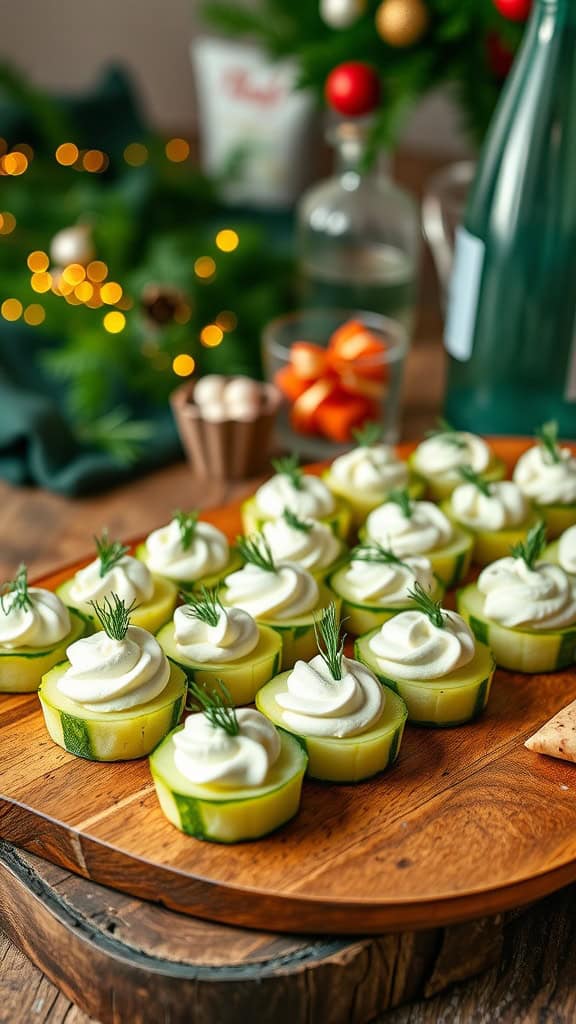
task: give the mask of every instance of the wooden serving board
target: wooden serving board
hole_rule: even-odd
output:
[[[523,746],[524,739],[567,702],[576,698],[576,671],[528,677],[499,671],[486,714],[475,724],[450,730],[407,728],[398,764],[385,775],[358,785],[325,785],[306,781],[300,815],[277,834],[257,842],[222,848],[183,836],[166,821],[159,808],[146,762],[105,765],[81,761],[53,744],[46,734],[36,695],[5,696],[0,703],[0,836],[92,880],[201,918],[247,927],[279,931],[360,934],[433,927],[493,913],[536,899],[576,878],[576,768],[529,753]],[[206,516],[234,537],[240,527],[237,504]],[[513,460],[521,449],[512,442],[499,446],[500,453]],[[42,581],[52,587],[71,573],[70,569]]]

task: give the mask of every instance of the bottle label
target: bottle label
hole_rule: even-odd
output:
[[[573,335],[571,351],[568,358],[568,360],[565,399],[569,402],[576,402],[576,330]]]
[[[457,229],[453,271],[451,280],[448,313],[445,331],[445,346],[448,353],[456,359],[462,361],[468,360],[472,353],[473,341],[479,295],[485,252],[485,243],[461,226]]]

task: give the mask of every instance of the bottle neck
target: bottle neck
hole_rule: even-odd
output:
[[[365,121],[343,121],[329,126],[327,133],[327,140],[333,147],[335,154],[335,173],[341,178],[348,178],[351,186],[356,182],[376,176],[388,175],[388,160],[382,153],[367,166],[366,161],[367,144],[370,125]]]
[[[531,17],[531,21],[541,22],[543,17],[552,17],[556,23],[569,23],[576,24],[576,5],[573,0],[536,0]]]

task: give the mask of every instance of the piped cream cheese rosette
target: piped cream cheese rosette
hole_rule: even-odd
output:
[[[101,536],[95,538],[97,558],[75,573],[71,579],[67,580],[57,589],[57,593],[66,604],[93,619],[94,611],[91,602],[103,602],[114,594],[128,606],[132,608],[131,623],[155,633],[170,617],[177,601],[177,588],[169,581],[153,575],[142,561],[129,555],[129,548],[116,540],[111,541],[105,529]]]
[[[257,490],[254,496],[246,500],[242,505],[241,511],[244,533],[248,535],[262,530],[264,523],[281,518],[285,508],[289,509],[300,518],[320,520],[330,527],[335,534],[343,540],[349,535],[351,524],[351,511],[349,505],[342,499],[335,497],[322,479],[316,476],[304,473],[298,463],[297,457],[291,456],[271,461],[276,473]]]
[[[257,623],[248,611],[234,607],[224,608],[216,590],[203,589],[199,594],[182,592],[184,604],[175,610],[172,622],[165,625],[157,635],[157,640],[168,657],[177,664],[200,686],[211,687],[218,679],[228,688],[234,706],[251,703],[258,689],[280,670],[282,655],[282,639],[280,634],[267,626]]]
[[[488,701],[495,665],[488,646],[476,640],[468,624],[458,613],[443,610],[417,583],[412,593],[414,608],[399,614],[356,642],[355,655],[369,667],[383,685],[391,688],[401,696],[408,708],[408,720],[414,724],[441,727],[463,724],[477,717],[484,709]]]
[[[476,583],[457,592],[458,610],[465,616],[477,638],[489,644],[499,666],[521,672],[550,672],[576,663],[576,581],[558,565],[540,561],[546,538],[545,525],[541,521],[529,532],[526,542],[517,545],[508,557],[498,560],[483,570]]]
[[[328,581],[330,587],[342,600],[342,618],[351,634],[360,635],[373,629],[382,624],[394,615],[412,606],[411,590],[417,582],[435,599],[442,598],[444,591],[443,584],[435,577],[429,558],[419,555],[400,558],[381,544],[367,542],[352,550],[348,562],[331,575]]]
[[[346,549],[342,541],[326,524],[311,518],[301,518],[289,509],[285,508],[281,518],[266,522],[262,527],[262,533],[277,561],[288,562],[298,565],[321,580],[327,576],[341,559]]]
[[[285,732],[281,734],[257,709],[234,709],[226,688],[221,683],[206,691],[193,684],[190,693],[200,710],[188,716],[183,727],[174,730],[154,752],[150,758],[150,767],[160,805],[167,818],[183,832],[202,840],[227,843],[259,838],[281,826],[298,812],[307,756],[296,740]]]
[[[519,459],[514,470],[514,480],[526,496],[536,507],[539,515],[546,524],[549,536],[554,539],[571,526],[576,524],[576,456],[570,448],[561,446],[558,442],[558,430],[557,423],[551,422],[544,425],[538,433],[538,443],[523,454]]]
[[[409,463],[413,471],[426,481],[430,494],[437,500],[446,499],[461,482],[459,471],[463,466],[469,466],[476,474],[490,481],[503,479],[505,475],[505,465],[494,453],[487,442],[483,438],[468,432],[455,430],[446,422],[441,420],[438,429],[431,432],[418,446],[410,458]]]
[[[244,609],[260,624],[270,627],[282,637],[282,668],[291,668],[297,659],[309,657],[315,649],[314,626],[316,615],[334,599],[328,587],[298,565],[288,562],[276,562],[268,544],[260,533],[250,538],[238,538],[237,544],[245,563],[243,569],[227,577],[220,595],[224,607]]]
[[[369,514],[364,528],[359,531],[363,542],[380,544],[400,558],[422,555],[429,559],[434,573],[446,587],[453,586],[464,578],[469,568],[474,540],[469,532],[454,524],[438,506],[428,501],[412,501],[406,490],[392,493],[388,501]]]
[[[130,624],[131,609],[115,594],[99,603],[94,601],[93,609],[103,628],[87,638],[78,640],[67,648],[67,662],[59,664],[44,676],[38,692],[47,728],[52,739],[71,753],[90,760],[103,761],[128,760],[146,756],[179,720],[186,694],[186,676],[179,667],[169,662],[154,636],[144,629]]]
[[[576,525],[563,532],[559,539],[548,545],[544,552],[544,560],[559,565],[568,574],[576,577]]]
[[[485,565],[508,554],[511,546],[525,540],[529,530],[537,520],[532,505],[515,482],[509,480],[488,482],[469,466],[460,467],[461,482],[441,507],[454,522],[471,533],[474,540],[472,559],[476,564]]]
[[[241,566],[241,560],[237,552],[230,547],[228,540],[223,532],[211,524],[200,520],[196,509],[189,512],[176,511],[169,523],[152,532],[143,544],[138,547],[136,554],[157,577],[163,577],[182,588],[191,589],[202,586],[214,587],[228,574]]]
[[[308,661],[298,659],[292,671],[282,673],[260,690],[256,697],[258,709],[279,727],[295,735],[306,750],[309,758],[308,773],[314,778],[337,782],[355,782],[383,771],[397,759],[406,717],[406,710],[402,700],[382,687],[371,671],[358,661],[344,657],[343,651],[344,640],[340,638],[336,607],[333,603],[324,612],[317,627],[317,653]]]
[[[22,565],[13,580],[6,582],[0,589],[0,692],[30,692],[38,689],[43,674],[64,658],[67,646],[90,630],[87,620],[75,610],[67,608],[56,594],[43,588],[29,586],[26,566]]]

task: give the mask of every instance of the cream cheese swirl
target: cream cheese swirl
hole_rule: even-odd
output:
[[[319,598],[319,589],[316,580],[305,570],[293,564],[278,564],[273,571],[263,569],[256,565],[248,563],[240,570],[227,577],[225,581],[225,590],[222,596],[223,603],[230,607],[241,608],[248,612],[256,619],[289,620],[311,612],[317,605]]]
[[[563,532],[558,543],[558,562],[565,572],[576,575],[576,525]]]
[[[453,491],[451,499],[452,511],[457,520],[467,526],[480,530],[498,531],[514,527],[526,522],[529,515],[529,503],[516,483],[509,481],[493,482],[486,485],[489,493],[485,495],[474,483],[463,483]]]
[[[29,587],[27,590],[28,600],[25,606],[18,605],[9,594],[4,597],[0,609],[0,646],[7,649],[26,646],[36,648],[52,646],[62,640],[71,631],[71,622],[68,609],[56,594],[42,588]]]
[[[339,486],[347,491],[378,495],[398,488],[402,488],[408,483],[409,471],[407,465],[397,458],[393,448],[388,445],[381,444],[365,447],[358,447],[336,458],[330,468],[330,475]]]
[[[561,629],[576,623],[576,582],[558,565],[542,562],[531,569],[523,559],[509,556],[498,560],[483,570],[478,579],[478,588],[484,596],[484,616],[509,628],[525,626],[531,629]]]
[[[292,562],[309,571],[318,571],[326,568],[337,559],[343,548],[342,542],[336,537],[328,525],[311,519],[302,520],[304,528],[289,525],[285,518],[267,521],[262,528],[262,532],[272,551],[276,560]]]
[[[276,702],[282,710],[282,719],[288,728],[302,735],[318,736],[339,738],[358,735],[368,731],[381,715],[385,701],[384,690],[373,674],[361,662],[342,657],[342,679],[334,680],[322,656],[317,654],[310,662],[297,661],[286,681],[287,690],[276,694]]]
[[[491,450],[486,442],[476,435],[466,432],[449,432],[436,434],[421,442],[414,453],[414,462],[418,472],[425,476],[444,478],[448,481],[459,482],[458,468],[469,465],[477,474],[484,474],[489,467],[492,460]]]
[[[335,499],[326,485],[319,477],[303,474],[299,478],[299,486],[295,485],[288,475],[279,473],[263,484],[257,491],[255,497],[258,508],[266,517],[273,519],[280,518],[285,508],[289,509],[301,518],[310,517],[316,519],[331,515],[335,508]]]
[[[194,581],[222,570],[229,560],[229,546],[227,538],[219,529],[208,523],[201,521],[196,523],[189,546],[185,548],[182,543],[182,534],[178,521],[174,518],[169,524],[152,532],[146,540],[146,563],[153,572],[177,581]]]
[[[145,704],[155,698],[165,689],[170,673],[169,663],[155,637],[140,627],[130,625],[123,640],[112,639],[103,631],[75,642],[66,651],[71,665],[60,678],[57,685],[62,694],[88,710],[102,713],[122,711]]]
[[[192,608],[185,605],[177,608],[174,613],[174,634],[178,652],[193,662],[230,662],[246,656],[258,645],[259,635],[257,624],[249,613],[239,608],[218,608],[218,621],[216,625],[211,625],[194,615]]]
[[[256,787],[265,784],[269,771],[280,755],[281,745],[279,736],[273,725],[257,710],[246,708],[235,711],[239,729],[238,735],[230,735],[223,729],[213,725],[202,713],[191,714],[186,720],[183,728],[173,735],[175,766],[187,780],[194,784],[230,788]]]
[[[426,557],[408,557],[399,563],[370,562],[352,557],[349,565],[344,572],[346,594],[360,602],[381,605],[382,607],[412,604],[409,594],[417,581],[427,591],[431,593],[435,590],[436,583],[430,562]]]
[[[379,669],[386,675],[393,679],[420,680],[434,680],[445,676],[468,664],[474,658],[475,642],[470,628],[461,616],[453,612],[443,612],[443,627],[436,626],[427,615],[417,609],[400,613],[384,623],[380,630],[369,642],[370,649],[377,659]]]
[[[75,603],[84,604],[92,600],[101,601],[114,593],[128,606],[134,603],[139,604],[150,600],[154,591],[154,582],[147,566],[138,559],[125,555],[102,577],[100,573],[101,564],[98,558],[75,574],[69,590],[70,600]]]
[[[514,470],[513,478],[525,495],[540,504],[545,505],[576,503],[576,458],[568,448],[559,448],[559,461],[554,461],[544,447],[536,445],[523,454],[518,461]]]
[[[387,502],[371,512],[366,521],[366,538],[374,540],[393,551],[399,558],[429,552],[445,546],[450,543],[454,533],[454,529],[450,521],[440,508],[431,502],[414,500],[411,504],[411,514],[407,516],[397,502]]]

